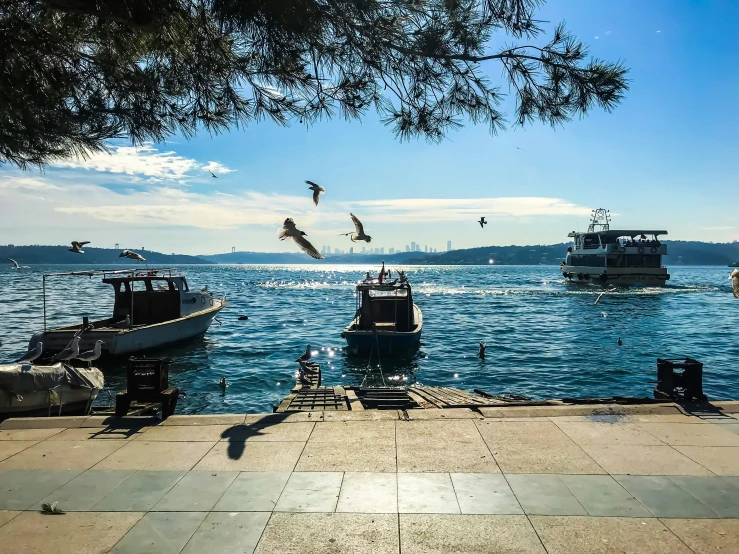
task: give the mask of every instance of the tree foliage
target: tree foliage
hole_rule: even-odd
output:
[[[506,126],[500,103],[507,94],[515,95],[514,123],[522,125],[538,120],[554,126],[586,113],[596,105],[610,112],[620,101],[628,87],[624,64],[588,58],[586,47],[559,25],[548,41],[540,38],[543,32],[534,15],[542,0],[0,0],[0,162],[42,166],[57,158],[103,150],[108,139],[128,137],[135,143],[163,140],[177,132],[190,137],[202,128],[214,133],[267,118],[283,125],[295,120],[307,125],[321,118],[340,116],[355,120],[374,108],[401,140],[419,136],[437,142],[467,119],[488,125],[493,134]],[[499,80],[491,80],[495,63],[503,74]],[[511,43],[493,49],[503,38]]]

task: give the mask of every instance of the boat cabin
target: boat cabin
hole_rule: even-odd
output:
[[[115,296],[112,320],[119,321],[129,317],[132,325],[150,325],[176,319],[183,315],[182,305],[191,305],[197,303],[195,296],[189,294],[189,288],[185,277],[180,275],[169,276],[151,275],[146,274],[131,276],[119,276],[102,279],[102,282],[113,286]]]
[[[660,235],[666,235],[668,231],[660,230],[609,230],[582,233],[572,232],[567,236],[573,238],[574,244],[568,251],[565,264],[569,266],[624,268],[658,268],[662,266],[661,257],[667,254],[667,246],[659,240]]]
[[[377,330],[401,332],[413,331],[417,324],[414,315],[412,292],[409,284],[392,285],[373,283],[363,283],[356,286],[356,313],[354,329],[359,330]]]

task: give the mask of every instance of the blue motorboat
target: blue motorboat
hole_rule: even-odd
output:
[[[418,306],[414,304],[411,287],[403,273],[397,281],[381,283],[374,279],[368,279],[356,286],[356,309],[353,321],[343,330],[342,337],[346,339],[349,353],[364,355],[376,352],[382,355],[401,355],[417,348],[420,342],[423,324],[422,312]]]

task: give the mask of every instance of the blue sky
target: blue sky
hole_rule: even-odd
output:
[[[621,106],[610,114],[595,109],[590,116],[557,129],[538,124],[490,135],[485,126],[467,125],[437,146],[418,140],[400,144],[372,111],[362,122],[324,121],[308,129],[298,124],[284,128],[265,122],[213,137],[203,134],[190,141],[175,137],[168,143],[133,150],[127,142],[115,144],[114,155],[95,156],[90,162],[63,161],[41,173],[0,167],[0,243],[49,244],[91,239],[96,246],[126,245],[169,252],[208,253],[231,250],[278,251],[296,249],[276,239],[276,231],[285,215],[291,215],[316,246],[349,247],[339,232],[351,231],[350,210],[361,217],[375,246],[400,247],[413,241],[442,249],[450,239],[455,248],[499,244],[548,244],[565,241],[568,231],[586,226],[590,208],[609,207],[617,227],[667,228],[670,238],[715,241],[739,240],[739,144],[736,139],[739,125],[739,3],[733,1],[695,2],[668,0],[550,1],[537,13],[550,29],[564,19],[569,30],[590,46],[591,55],[609,60],[624,59],[630,69],[631,88]],[[328,189],[317,209],[311,204],[305,179],[314,180]],[[474,220],[485,214],[491,223],[482,231]],[[488,73],[496,80],[500,74],[499,65],[488,64]],[[220,178],[212,179],[204,168],[215,169]]]

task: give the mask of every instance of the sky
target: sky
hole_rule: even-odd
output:
[[[567,241],[567,232],[586,229],[591,208],[610,208],[615,228],[665,228],[672,240],[739,241],[739,46],[739,3],[733,0],[698,1],[678,0],[551,0],[536,14],[549,32],[536,41],[544,44],[555,24],[565,20],[570,31],[590,46],[590,55],[607,60],[623,59],[629,68],[630,89],[621,105],[611,114],[595,109],[590,115],[555,129],[539,123],[490,135],[486,126],[468,123],[438,145],[421,139],[400,143],[372,111],[360,121],[329,120],[307,128],[296,123],[286,129],[267,121],[215,136],[202,133],[190,140],[175,136],[164,144],[149,144],[136,148],[124,140],[111,144],[111,153],[94,154],[89,160],[62,160],[42,171],[0,166],[0,244],[62,244],[74,240],[91,240],[91,246],[133,248],[192,254],[206,254],[236,251],[298,251],[292,243],[278,241],[276,233],[285,217],[291,216],[315,246],[347,249],[352,244],[338,233],[352,231],[351,211],[362,220],[374,247],[401,248],[413,241],[442,251],[450,239],[454,248],[517,244],[552,244]],[[327,188],[317,208],[312,204],[306,178]],[[486,70],[493,80],[500,79],[500,67],[487,61]],[[482,230],[475,220],[483,214],[491,222]]]

